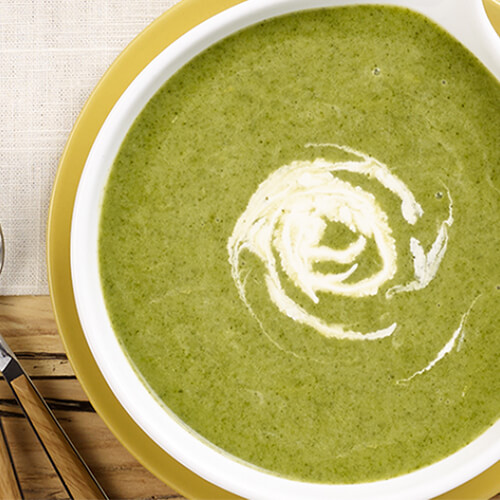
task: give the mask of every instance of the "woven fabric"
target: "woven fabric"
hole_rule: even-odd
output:
[[[101,76],[116,57],[135,36],[157,17],[179,0],[0,0],[0,168],[2,181],[0,185],[0,221],[6,241],[5,267],[0,278],[0,295],[17,294],[48,294],[45,248],[47,214],[52,185],[58,161],[69,133],[81,108]]]

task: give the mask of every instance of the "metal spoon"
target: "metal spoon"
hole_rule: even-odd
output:
[[[0,334],[0,370],[13,392],[16,399],[48,456],[70,498],[77,499],[108,499],[103,490],[59,423],[8,345]],[[3,268],[4,256],[4,238],[0,225],[0,273]]]

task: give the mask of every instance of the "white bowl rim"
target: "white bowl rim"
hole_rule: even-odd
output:
[[[136,117],[161,84],[196,54],[229,34],[263,19],[297,10],[356,4],[400,5],[422,13],[440,25],[472,51],[500,81],[500,40],[489,23],[480,0],[273,0],[248,0],[205,21],[171,44],[141,72],[121,96],[106,119],[95,140],[86,162],[79,185],[74,207],[71,234],[71,271],[77,310],[87,342],[103,376],[120,402],[133,419],[153,440],[178,461],[212,483],[247,498],[293,499],[306,497],[312,499],[333,498],[356,499],[427,498],[443,493],[472,478],[500,459],[500,421],[467,446],[441,461],[409,474],[382,481],[350,485],[330,485],[299,482],[279,477],[254,468],[217,449],[191,431],[153,397],[140,380],[120,346],[111,326],[103,298],[98,267],[97,239],[102,193],[113,161],[124,137]],[[459,16],[450,16],[450,11],[459,12]]]

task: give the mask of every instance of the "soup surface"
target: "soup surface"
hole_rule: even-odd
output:
[[[370,481],[399,475],[437,461],[466,445],[497,420],[500,414],[500,380],[498,376],[500,305],[500,147],[500,84],[464,47],[424,17],[401,8],[358,6],[301,12],[269,20],[237,33],[203,52],[167,81],[146,106],[130,130],[115,161],[104,196],[99,243],[102,285],[113,326],[125,352],[151,392],[194,432],[237,458],[277,474],[306,481],[339,483]]]

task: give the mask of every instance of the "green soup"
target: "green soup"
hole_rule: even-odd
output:
[[[128,133],[113,166],[103,201],[99,244],[102,287],[115,332],[128,357],[152,393],[187,426],[214,445],[248,463],[281,476],[313,482],[354,483],[392,477],[426,466],[462,448],[495,422],[500,414],[500,380],[498,376],[500,304],[500,216],[500,84],[469,52],[432,22],[403,8],[356,6],[302,12],[272,19],[238,32],[200,54],[169,79],[145,107]]]

